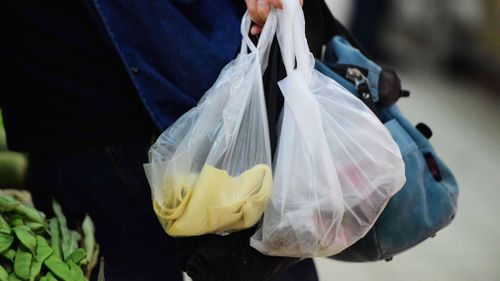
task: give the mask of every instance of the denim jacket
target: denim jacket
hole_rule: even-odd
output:
[[[8,20],[16,24],[6,28],[10,35],[17,34],[7,48],[10,53],[7,65],[9,85],[17,89],[0,96],[0,105],[2,109],[9,148],[22,151],[72,150],[85,146],[106,145],[130,137],[140,137],[150,134],[151,129],[163,131],[185,112],[191,109],[216,80],[222,68],[235,57],[241,40],[240,21],[246,6],[244,0],[147,0],[143,1],[121,0],[78,0],[78,4],[67,4],[69,9],[78,9],[65,13],[65,7],[47,5],[34,1],[20,1],[12,0],[7,2]],[[336,28],[328,19],[329,13],[323,1],[305,1],[304,10],[307,20],[306,30],[309,45],[315,55],[320,54],[322,45]],[[32,64],[26,58],[26,50],[38,63]],[[52,15],[56,16],[53,21],[43,19]],[[67,21],[69,26],[58,27]],[[89,30],[97,26],[101,30]],[[20,84],[15,82],[20,80],[27,83]]]
[[[105,32],[124,63],[140,97],[155,123],[161,130],[165,129],[181,115],[194,106],[207,89],[213,84],[221,70],[236,54],[241,38],[239,25],[243,13],[226,0],[154,0],[142,1],[120,0],[93,0],[90,5]]]

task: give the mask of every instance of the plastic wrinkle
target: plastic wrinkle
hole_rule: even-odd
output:
[[[333,80],[314,70],[314,63],[307,45],[304,18],[301,7],[296,0],[284,0],[283,10],[279,11],[277,33],[287,77],[278,83],[285,100],[282,116],[278,144],[274,161],[274,178],[271,199],[264,213],[263,221],[256,233],[251,239],[251,246],[264,254],[276,256],[305,257],[332,256],[342,251],[364,236],[370,229],[390,199],[405,184],[405,167],[399,148],[388,131],[366,105]]]
[[[266,67],[270,46],[275,34],[277,19],[274,9],[270,14],[257,45],[253,44],[248,35],[251,22],[247,13],[243,18],[241,28],[243,41],[240,54],[222,70],[217,80],[200,100],[197,106],[186,113],[161,134],[149,151],[149,163],[144,165],[153,196],[153,206],[159,220],[167,233],[172,236],[193,236],[211,233],[223,234],[252,227],[259,221],[269,200],[272,186],[271,157],[268,125],[262,78],[262,74]]]

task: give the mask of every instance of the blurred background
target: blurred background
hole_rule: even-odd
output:
[[[0,108],[0,189],[9,189],[13,188],[15,189],[22,188],[24,185],[26,177],[26,171],[28,162],[26,155],[19,153],[7,150],[7,147],[3,122]]]
[[[397,256],[390,262],[381,262],[354,264],[325,259],[315,259],[321,281],[422,281],[426,280],[451,281],[493,281],[500,280],[500,1],[492,0],[326,0],[334,15],[347,26],[381,65],[396,70],[401,77],[403,86],[411,91],[411,98],[399,100],[400,108],[413,123],[423,122],[429,125],[434,133],[431,141],[439,154],[455,174],[460,188],[460,195],[457,216],[450,226],[440,231],[436,236]]]
[[[325,259],[316,259],[321,281],[375,281],[380,280],[415,281],[432,280],[447,281],[500,280],[500,65],[500,0],[326,0],[335,16],[347,25],[372,56],[383,66],[395,69],[402,78],[403,87],[411,91],[411,98],[399,101],[401,109],[413,123],[424,122],[430,126],[434,133],[431,141],[439,154],[455,174],[460,186],[459,208],[457,216],[450,226],[439,232],[437,236],[398,256],[389,262],[354,264]],[[23,188],[27,164],[26,155],[7,151],[3,126],[0,114],[0,188]]]

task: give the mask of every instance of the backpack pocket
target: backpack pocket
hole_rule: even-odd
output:
[[[456,201],[458,194],[457,184],[453,176],[447,167],[436,155],[429,141],[414,127],[406,120],[401,120],[401,115],[384,123],[399,146],[405,163],[406,183],[400,191],[392,197],[379,219],[372,230],[375,234],[378,255],[377,259],[389,259],[394,255],[414,246],[434,234],[453,220],[456,210]],[[436,178],[433,169],[439,170],[440,179]],[[431,164],[429,158],[433,156]]]
[[[384,124],[384,125],[389,131],[395,141],[398,145],[403,158],[408,154],[418,149],[417,145],[413,139],[406,131],[402,126],[397,119],[392,119]]]

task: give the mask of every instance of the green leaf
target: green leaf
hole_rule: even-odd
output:
[[[53,273],[47,272],[48,273],[39,280],[40,281],[59,281],[51,274]]]
[[[36,237],[37,241],[37,245],[35,259],[36,261],[43,262],[53,253],[53,250],[49,245],[47,241],[43,236],[37,235]]]
[[[41,223],[29,221],[28,221],[24,223],[26,224],[25,225],[29,227],[31,231],[35,232],[36,233],[42,233],[48,230],[48,225],[45,223]]]
[[[45,260],[44,264],[56,277],[65,281],[77,281],[71,279],[72,274],[71,276],[70,270],[68,265],[59,258],[54,255],[51,255],[50,257]]]
[[[29,279],[31,281],[35,281],[39,274],[40,274],[42,266],[42,263],[35,260],[33,260],[30,270]]]
[[[70,252],[72,253],[79,248],[78,247],[79,242],[82,238],[82,236],[76,231],[70,231],[71,237]]]
[[[20,279],[19,279],[17,275],[13,272],[11,272],[9,276],[9,281],[24,281]]]
[[[93,270],[96,266],[99,260],[99,246],[97,243],[96,246],[93,252],[93,256],[90,259],[90,261],[87,260],[85,266],[85,274],[87,278],[90,278],[91,275]]]
[[[4,215],[0,215],[0,233],[6,234],[10,234],[11,230],[11,228],[9,224],[7,222],[3,216]]]
[[[83,221],[82,225],[83,239],[83,245],[87,254],[87,264],[92,264],[92,260],[91,260],[96,247],[95,236],[95,228],[93,223],[91,219],[87,214]],[[94,264],[98,262],[94,261]]]
[[[61,258],[61,251],[60,236],[58,223],[56,218],[53,218],[49,220],[49,227],[51,235],[51,246],[53,250],[56,257]]]
[[[0,195],[0,211],[3,212],[9,212],[13,210],[19,205],[22,204],[13,197],[9,195]]]
[[[35,250],[36,248],[37,242],[35,234],[32,233],[29,227],[23,225],[21,226],[17,226],[12,228],[13,231],[17,238],[21,243],[23,245],[28,249],[30,250],[32,254],[35,254]]]
[[[77,249],[71,253],[66,261],[68,262],[71,261],[75,263],[76,264],[78,264],[85,260],[85,259],[87,255],[84,249],[80,248]]]
[[[23,280],[28,280],[30,276],[30,270],[32,262],[32,254],[27,251],[22,248],[24,247],[19,247],[16,253],[15,259],[14,262],[14,271],[17,276],[18,277]]]
[[[21,215],[27,220],[38,223],[43,224],[45,223],[45,215],[41,212],[33,208],[23,204],[19,204],[13,211]]]
[[[54,277],[50,272],[47,274],[48,280],[49,281],[59,281],[55,278],[57,277]]]
[[[8,281],[9,277],[9,274],[8,273],[2,265],[0,265],[0,281]]]
[[[12,226],[19,226],[24,225],[24,221],[22,216],[18,214],[13,213],[9,213],[7,217],[8,223]]]
[[[8,234],[0,233],[0,253],[2,253],[10,248],[14,240],[14,238],[13,236]]]
[[[95,228],[93,222],[87,214],[84,219],[82,224],[83,242],[83,246],[87,254],[85,265],[86,263],[85,272],[86,276],[89,277],[93,269],[94,269],[98,262],[99,251],[99,247],[96,243],[95,238]]]
[[[72,250],[71,251],[72,245],[72,237],[67,225],[66,219],[62,211],[61,206],[56,202],[54,200],[52,206],[58,222],[61,236],[61,244],[62,258],[65,260],[71,254]]]
[[[12,262],[14,262],[15,254],[16,256],[16,251],[13,249],[8,249],[8,250],[1,253],[1,255]]]
[[[40,274],[42,265],[45,260],[53,253],[53,249],[49,246],[47,241],[41,236],[37,235],[36,239],[37,239],[36,255],[34,257],[33,263],[31,267],[30,274],[30,281],[32,281],[36,280],[36,277]]]
[[[73,281],[86,281],[86,279],[80,266],[79,266],[75,263],[71,261],[69,261],[68,264],[70,269],[71,279]]]
[[[101,258],[100,263],[99,271],[98,274],[97,281],[105,281],[105,274],[104,276],[105,265],[104,258]]]

